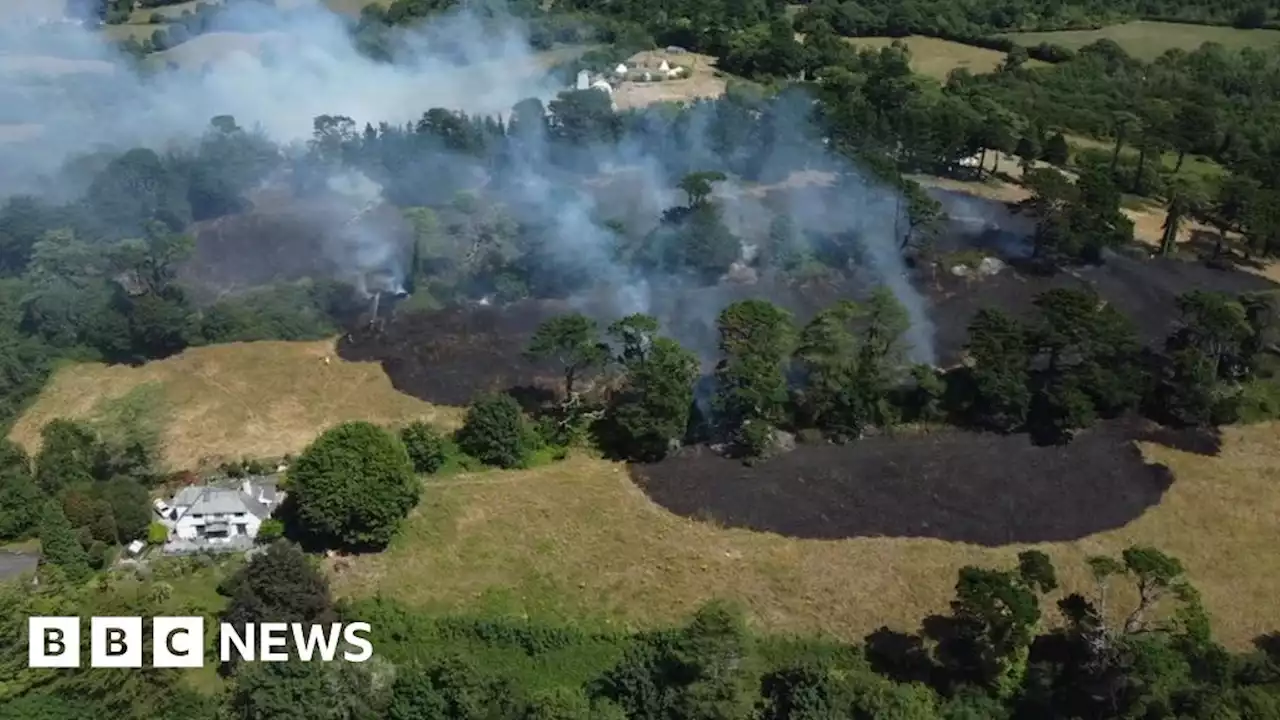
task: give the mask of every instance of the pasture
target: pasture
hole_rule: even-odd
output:
[[[160,430],[163,462],[168,469],[198,469],[245,457],[277,457],[300,451],[325,429],[342,421],[360,419],[393,425],[420,418],[450,425],[459,414],[451,408],[436,408],[394,390],[378,364],[344,362],[335,354],[332,341],[241,343],[191,349],[179,355],[137,367],[90,364],[72,365],[59,370],[12,430],[10,437],[34,452],[39,444],[39,428],[56,417],[97,420],[121,398],[143,386],[156,386],[166,421]]]
[[[945,610],[959,569],[966,564],[1009,565],[1024,547],[1041,548],[1055,559],[1067,590],[1092,591],[1083,563],[1089,555],[1117,552],[1134,543],[1153,544],[1182,559],[1203,595],[1219,638],[1237,649],[1280,624],[1280,607],[1273,601],[1280,584],[1270,567],[1280,532],[1273,519],[1280,510],[1280,449],[1273,443],[1279,424],[1229,429],[1220,457],[1205,457],[1153,445],[1142,448],[1149,460],[1169,465],[1177,479],[1161,503],[1127,525],[1075,541],[985,548],[969,544],[913,538],[796,539],[680,517],[653,503],[632,481],[625,466],[582,456],[533,470],[428,478],[423,499],[402,535],[382,554],[329,560],[336,591],[350,597],[386,596],[437,612],[486,612],[554,620],[585,619],[599,626],[637,628],[677,621],[711,598],[728,598],[742,603],[757,626],[777,632],[823,632],[856,641],[881,626],[913,631],[922,617]]]
[[[911,55],[911,67],[917,73],[943,81],[953,69],[964,68],[975,74],[992,72],[1004,61],[1005,53],[941,39],[921,36],[911,36],[906,38],[872,37],[847,38],[849,42],[859,47],[877,49],[891,45],[896,39],[906,43]],[[1036,67],[1044,64],[1033,60],[1027,62],[1027,67]]]
[[[1147,21],[1135,21],[1093,30],[1017,33],[1005,36],[1025,46],[1032,46],[1045,42],[1073,49],[1077,49],[1102,39],[1112,39],[1134,57],[1150,61],[1171,49],[1194,50],[1209,41],[1231,49],[1280,45],[1280,30],[1258,29],[1241,29],[1226,27]]]

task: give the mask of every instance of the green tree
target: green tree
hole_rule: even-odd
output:
[[[302,717],[318,720],[372,720],[383,716],[382,699],[368,671],[358,665],[342,662],[308,662],[292,659],[285,662],[264,662],[246,663],[237,670],[234,683],[227,702],[228,716],[244,720],[289,720]]]
[[[1139,359],[1140,345],[1135,328],[1129,319],[1090,290],[1056,288],[1040,294],[1034,302],[1038,313],[1027,333],[1033,356],[1045,358],[1045,364],[1034,373],[1031,418],[1032,429],[1046,439],[1057,440],[1068,438],[1075,429],[1087,427],[1098,414],[1113,416],[1133,407],[1141,400],[1143,371]]]
[[[974,396],[971,401],[970,412],[972,419],[980,424],[1005,432],[1016,430],[1025,422],[1030,402],[1029,377],[1030,352],[1027,344],[1026,329],[1015,319],[997,310],[985,309],[979,311],[969,326],[969,339],[966,347],[970,360]]]
[[[126,544],[133,540],[145,537],[153,514],[148,491],[135,480],[125,477],[118,477],[98,485],[98,496],[107,504],[117,532],[117,536],[110,541]]]
[[[1055,133],[1048,138],[1044,146],[1042,158],[1048,163],[1055,166],[1062,167],[1066,165],[1070,158],[1070,147],[1063,134],[1059,133]]]
[[[471,405],[467,412],[463,426],[457,434],[457,442],[462,451],[486,464],[504,468],[523,468],[536,444],[518,403],[510,395],[496,394],[481,398]]]
[[[1248,358],[1244,357],[1246,345],[1253,333],[1245,308],[1239,301],[1225,294],[1211,291],[1194,290],[1179,296],[1176,302],[1182,319],[1166,343],[1169,350],[1196,349],[1210,362],[1212,377],[1238,377],[1247,371]]]
[[[916,364],[910,370],[911,384],[911,392],[907,402],[907,413],[909,418],[917,422],[928,424],[939,422],[945,418],[945,409],[943,405],[943,398],[946,391],[946,382],[940,373],[933,367],[923,364]]]
[[[1024,551],[1018,555],[1019,566],[1016,571],[994,570],[969,566],[960,570],[956,588],[956,597],[950,605],[955,626],[953,637],[939,648],[940,655],[954,676],[988,688],[999,697],[1008,698],[1021,686],[1031,645],[1040,619],[1039,597],[1057,588],[1056,572],[1047,557],[1039,551]]]
[[[240,629],[249,623],[277,622],[324,623],[335,619],[333,605],[327,580],[313,562],[296,544],[281,540],[273,543],[217,586],[219,593],[229,599],[219,619]]]
[[[579,313],[572,313],[553,318],[542,323],[535,332],[526,351],[526,355],[535,359],[553,359],[563,368],[566,398],[573,398],[575,382],[582,373],[602,365],[609,358],[609,349],[600,339],[596,323]]]
[[[1022,171],[1024,174],[1035,167],[1035,162],[1041,158],[1042,151],[1038,143],[1034,138],[1024,136],[1020,137],[1014,150],[1014,154],[1019,157]]]
[[[462,658],[451,657],[429,666],[408,666],[397,673],[392,689],[392,697],[386,718],[390,720],[429,720],[433,718],[447,718],[459,720],[520,720],[524,717],[525,705],[510,682],[484,676],[479,670]]]
[[[751,644],[740,612],[719,602],[702,607],[681,632],[641,636],[634,641],[617,664],[591,685],[590,691],[593,697],[617,703],[628,718],[651,720],[678,717],[694,720],[725,720],[750,716],[753,670],[748,663],[751,655]]]
[[[66,487],[93,481],[98,455],[97,437],[90,429],[79,423],[63,419],[54,419],[41,429],[42,444],[36,459],[36,481],[47,494],[55,494]]]
[[[404,427],[399,434],[416,472],[433,474],[446,464],[449,457],[449,441],[443,434],[427,423],[420,421],[415,421]]]
[[[413,466],[402,443],[386,430],[366,422],[348,422],[326,431],[302,453],[289,469],[286,481],[290,517],[296,520],[305,534],[326,545],[344,547],[384,547],[391,540],[405,517],[418,501],[422,487],[413,472]]]
[[[699,364],[696,357],[669,338],[653,336],[658,326],[656,320],[649,316],[631,316],[610,326],[610,334],[618,340],[622,348],[619,360],[626,372],[625,385],[612,396],[607,416],[618,435],[618,449],[623,456],[642,461],[656,461],[664,457],[686,432],[694,396],[692,387],[699,374]]]
[[[34,533],[40,520],[40,512],[42,504],[42,493],[33,478],[30,459],[22,447],[8,440],[0,440],[0,541],[9,541],[26,538]]]
[[[1141,122],[1136,114],[1126,111],[1118,111],[1113,114],[1111,120],[1112,134],[1115,140],[1110,164],[1109,173],[1111,177],[1115,177],[1117,170],[1120,154],[1124,144],[1131,134],[1140,127]]]
[[[65,578],[74,583],[83,582],[90,574],[89,560],[58,502],[51,500],[45,503],[40,520],[39,535],[41,542],[42,563],[53,566],[60,570]]]
[[[1168,191],[1168,198],[1166,206],[1166,215],[1163,225],[1160,245],[1161,255],[1168,256],[1174,253],[1183,222],[1189,217],[1195,216],[1199,211],[1202,205],[1202,201],[1196,194],[1194,188],[1185,182],[1171,182]]]
[[[714,405],[721,426],[729,435],[737,435],[753,420],[767,426],[781,421],[787,396],[785,365],[793,341],[794,329],[789,313],[764,300],[747,300],[731,304],[720,313],[717,323],[720,350],[724,357],[716,371],[717,388]]]

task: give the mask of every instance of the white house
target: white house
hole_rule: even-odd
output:
[[[207,484],[187,487],[178,492],[168,504],[156,502],[157,512],[170,532],[169,541],[164,551],[176,553],[201,551],[240,550],[251,547],[261,525],[279,505],[284,495],[278,490],[275,478],[267,477],[245,478],[239,485],[224,486]]]

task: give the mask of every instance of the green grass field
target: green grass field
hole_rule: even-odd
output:
[[[1214,42],[1233,49],[1280,45],[1280,30],[1247,30],[1225,27],[1145,21],[1136,21],[1093,30],[1021,33],[1006,35],[1026,47],[1046,42],[1076,49],[1103,39],[1113,40],[1134,57],[1151,60],[1171,49],[1193,50],[1207,42]]]
[[[906,43],[911,54],[911,66],[915,72],[943,81],[952,69],[966,68],[975,74],[991,72],[997,68],[1005,58],[1005,53],[940,39],[921,36],[911,36],[901,39]],[[878,49],[892,44],[896,38],[880,37],[860,37],[847,39],[855,46]],[[1044,64],[1033,60],[1028,63],[1028,68]]]

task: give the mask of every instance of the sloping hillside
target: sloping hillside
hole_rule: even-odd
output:
[[[78,364],[62,368],[15,426],[10,436],[33,452],[38,446],[40,427],[57,417],[92,419],[110,402],[147,383],[157,383],[161,388],[167,421],[162,431],[164,463],[171,469],[191,469],[243,457],[272,457],[300,451],[328,426],[355,419],[392,424],[418,419],[444,423],[454,422],[457,410],[435,407],[395,391],[378,364],[342,361],[333,351],[333,341],[244,343],[192,349],[181,355],[137,367]]]

